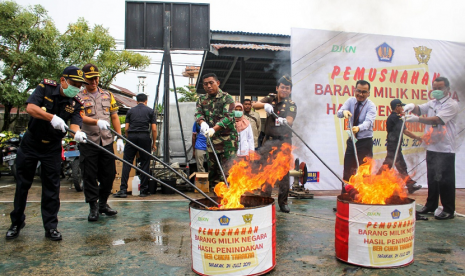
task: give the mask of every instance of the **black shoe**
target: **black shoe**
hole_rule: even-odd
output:
[[[113,197],[118,198],[127,198],[127,194],[126,191],[123,191],[121,190],[119,191],[115,194],[113,194]]]
[[[417,185],[411,184],[413,185],[407,185],[408,192],[409,194],[413,194],[416,191],[422,188],[422,186],[421,185]]]
[[[434,212],[436,210],[432,209],[432,210],[428,208],[425,206],[423,207],[418,211],[416,211],[416,213],[421,214],[425,214]]]
[[[406,186],[412,186],[417,183],[417,182],[410,178],[408,178],[410,179],[406,181]]]
[[[140,192],[139,197],[146,197],[150,195],[150,193],[148,192],[143,192],[145,193],[141,193]]]
[[[53,241],[57,241],[62,240],[62,236],[60,232],[56,229],[50,229],[45,231],[45,237]]]
[[[416,212],[416,220],[428,220],[428,218],[419,214],[420,213]]]
[[[453,219],[455,217],[454,214],[451,214],[444,211],[443,211],[438,215],[433,217],[436,217],[434,218],[440,220]]]
[[[281,212],[288,213],[290,212],[290,209],[287,204],[283,205],[279,205],[280,209]]]
[[[99,217],[99,211],[98,202],[94,201],[96,202],[89,202],[90,208],[90,212],[88,217],[88,221],[97,221]]]
[[[11,226],[8,230],[6,234],[6,239],[8,240],[12,239],[16,239],[19,235],[20,234],[20,230],[24,228],[25,226],[25,222],[21,222],[23,223],[18,227],[18,225],[11,225]]]
[[[118,212],[117,211],[112,209],[108,204],[103,205],[105,206],[100,206],[99,209],[99,213],[106,214],[104,215],[111,216],[116,215]]]

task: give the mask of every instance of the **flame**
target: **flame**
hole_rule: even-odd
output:
[[[446,128],[442,128],[440,125],[441,129],[438,127],[435,132],[433,127],[430,127],[426,133],[422,136],[422,140],[426,145],[435,144],[442,141],[443,140],[446,133]]]
[[[249,156],[239,161],[235,161],[234,165],[230,168],[228,177],[229,189],[224,182],[220,182],[215,186],[214,190],[217,196],[223,198],[221,202],[221,209],[241,208],[245,207],[240,202],[241,196],[247,191],[251,192],[256,189],[259,189],[265,183],[271,184],[273,186],[277,181],[282,179],[293,167],[293,156],[292,154],[293,146],[287,143],[283,143],[279,151],[275,146],[268,155],[267,162],[264,164],[258,164],[254,161],[261,159],[259,154],[251,151]]]
[[[376,175],[372,174],[372,169],[375,164],[374,160],[370,158],[364,158],[365,163],[359,166],[358,173],[350,177],[349,184],[352,185],[359,193],[355,201],[360,203],[369,204],[386,204],[386,201],[393,196],[397,196],[403,199],[407,197],[404,187],[405,183],[405,180],[398,176],[397,172],[393,168],[389,169],[386,167],[380,175]]]

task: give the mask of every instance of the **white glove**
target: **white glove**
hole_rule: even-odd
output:
[[[65,127],[66,125],[65,121],[61,118],[55,115],[54,115],[51,121],[51,125],[52,125],[54,129],[60,130],[64,133],[66,133]]]
[[[347,119],[352,116],[351,112],[348,110],[343,110],[343,115],[345,119]]]
[[[100,129],[101,130],[106,130],[110,128],[110,125],[108,121],[98,119],[100,120],[97,121],[97,125]]]
[[[280,126],[284,125],[285,124],[287,125],[288,123],[286,118],[278,117],[277,120]]]
[[[209,128],[204,134],[207,138],[207,134],[210,138],[211,137],[214,135],[215,131],[213,128]]]
[[[414,115],[406,115],[406,122],[419,122],[419,117]]]
[[[120,153],[124,151],[124,144],[122,139],[117,139],[117,144],[116,142],[117,147],[117,151]]]
[[[273,108],[271,104],[265,103],[264,106],[264,108],[267,114],[271,115],[273,112]]]
[[[85,133],[81,131],[77,131],[75,134],[74,138],[77,142],[81,143],[85,143],[87,142],[87,138],[86,133]]]
[[[208,124],[206,122],[202,122],[200,126],[200,132],[203,134],[205,134],[208,129],[210,128]]]
[[[415,104],[411,103],[410,104],[406,104],[403,108],[404,112],[408,112],[413,111],[414,107],[415,109]]]

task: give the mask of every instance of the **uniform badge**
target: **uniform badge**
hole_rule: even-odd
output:
[[[284,103],[282,107],[285,108],[286,106]]]
[[[296,107],[292,106],[288,109],[292,112],[295,112],[295,108]]]
[[[83,76],[83,74],[82,70],[77,70],[77,74],[81,77]]]
[[[87,113],[91,113],[91,109],[89,109],[91,108],[87,109]]]
[[[75,102],[73,100],[72,105],[75,106]]]
[[[47,84],[53,86],[57,86],[57,85],[56,81],[51,80],[47,79],[45,79],[43,80],[44,84]]]
[[[49,101],[53,103],[53,100],[49,98],[46,96],[44,96],[44,100],[45,98],[48,102]]]
[[[84,110],[81,110],[80,112],[80,116],[83,117],[85,116]]]

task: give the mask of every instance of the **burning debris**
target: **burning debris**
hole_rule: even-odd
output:
[[[277,181],[282,179],[294,166],[293,161],[294,159],[292,154],[293,146],[287,143],[283,143],[280,149],[273,147],[265,164],[259,164],[260,156],[256,153],[252,153],[247,158],[234,163],[230,170],[228,179],[229,187],[223,182],[218,183],[214,189],[217,196],[222,198],[221,205],[214,208],[223,209],[245,208],[241,203],[241,196],[246,192],[251,192],[256,189],[260,189],[263,184],[268,183],[273,186]]]
[[[405,186],[405,180],[400,177],[394,169],[386,169],[380,174],[372,174],[372,169],[376,162],[370,158],[364,158],[365,163],[359,166],[358,173],[350,177],[349,184],[345,188],[347,193],[343,195],[343,200],[366,204],[380,204],[384,205],[389,204],[402,204],[408,202],[407,194],[404,188]]]

